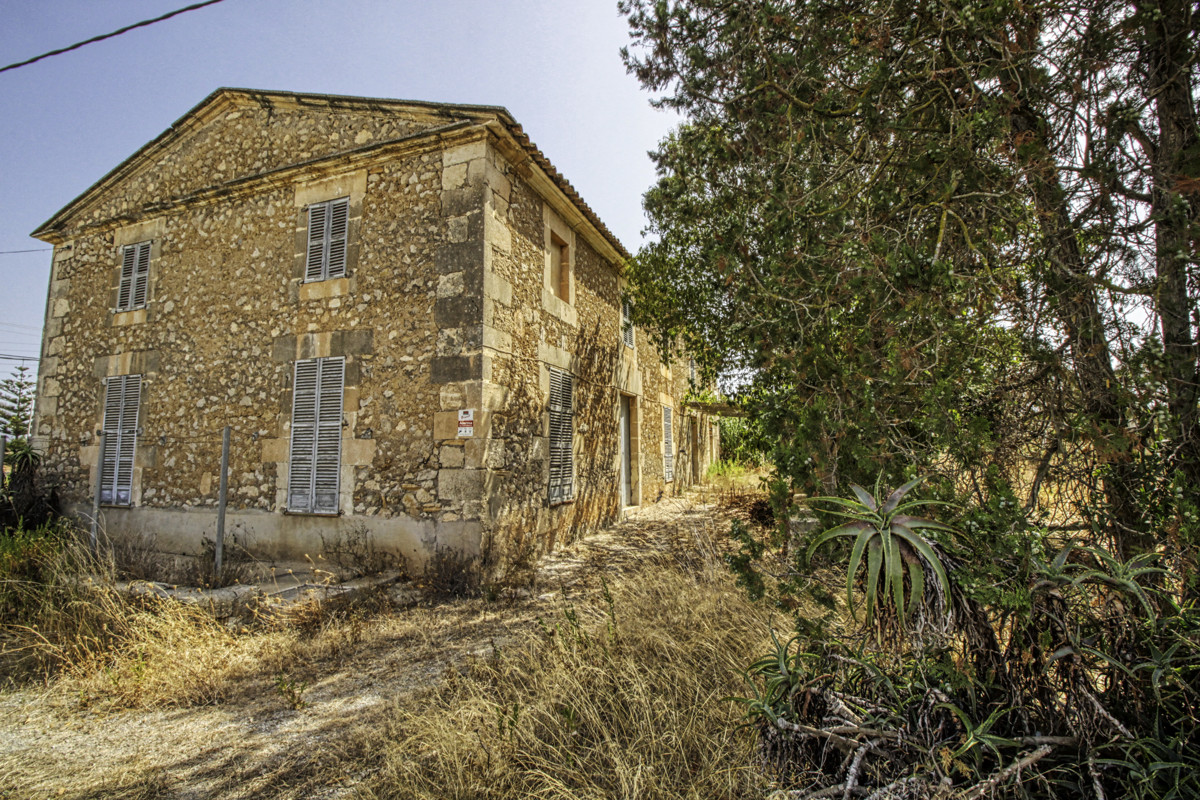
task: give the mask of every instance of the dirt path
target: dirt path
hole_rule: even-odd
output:
[[[393,706],[413,703],[470,655],[484,656],[509,644],[543,620],[598,593],[603,581],[623,581],[649,567],[676,559],[715,559],[714,540],[727,527],[713,507],[678,498],[635,510],[626,520],[542,561],[531,589],[516,596],[425,604],[339,624],[340,628],[312,634],[326,638],[284,669],[243,676],[219,705],[105,711],[55,686],[40,692],[28,689],[0,694],[0,798],[220,798],[347,797],[370,766],[372,739],[381,735]]]

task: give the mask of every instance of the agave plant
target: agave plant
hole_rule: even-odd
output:
[[[919,505],[944,504],[931,500],[904,500],[905,496],[922,481],[919,477],[899,487],[883,498],[877,486],[875,496],[859,485],[850,486],[856,499],[832,497],[811,498],[809,502],[831,503],[838,507],[826,512],[851,520],[818,534],[809,547],[809,558],[821,545],[841,537],[854,538],[847,573],[847,601],[853,613],[853,590],[855,577],[866,553],[866,622],[870,623],[876,607],[890,597],[902,624],[922,599],[925,583],[925,564],[933,571],[949,603],[950,587],[948,578],[939,556],[919,532],[923,529],[953,531],[949,526],[908,513]],[[904,579],[907,564],[910,589],[907,605],[905,601]],[[882,597],[879,593],[881,575],[883,579]]]

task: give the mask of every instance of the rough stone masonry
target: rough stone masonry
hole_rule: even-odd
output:
[[[119,487],[101,513],[108,536],[143,536],[163,550],[196,554],[215,533],[221,430],[232,426],[227,528],[263,556],[290,559],[311,555],[350,532],[369,532],[379,544],[420,563],[440,547],[460,550],[499,570],[616,518],[623,505],[652,502],[697,480],[717,453],[715,424],[686,403],[695,380],[686,358],[668,365],[646,335],[622,328],[622,292],[627,252],[502,108],[220,89],[90,188],[33,233],[54,246],[33,438],[66,506],[76,514],[88,514],[98,480]],[[336,274],[313,273],[316,209],[333,209]],[[319,512],[297,510],[295,485],[314,446],[316,485],[333,493]],[[307,365],[319,364],[341,384],[295,387]],[[316,445],[304,438],[313,391],[317,398]],[[569,380],[568,410],[551,393]],[[111,437],[102,459],[98,431]],[[110,443],[120,420],[121,448]]]

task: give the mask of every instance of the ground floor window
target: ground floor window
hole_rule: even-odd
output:
[[[338,511],[343,392],[345,368],[344,357],[301,360],[295,363],[292,404],[292,416],[288,487],[288,511],[336,515]]]
[[[574,499],[573,470],[573,376],[566,372],[550,368],[549,424],[550,470],[548,499],[550,504],[564,503]]]
[[[664,478],[665,481],[673,481],[674,477],[674,458],[672,430],[672,408],[664,405],[663,410],[664,452],[663,460]]]
[[[102,466],[100,481],[100,503],[107,505],[127,506],[132,504],[133,469],[140,407],[141,375],[110,376],[106,382],[103,429],[104,435]]]

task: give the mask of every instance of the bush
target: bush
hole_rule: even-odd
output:
[[[902,594],[878,591],[874,625],[806,647],[799,634],[751,666],[756,694],[742,700],[759,732],[762,757],[784,784],[806,787],[797,797],[874,793],[874,797],[1009,797],[1180,798],[1200,796],[1200,614],[1179,600],[1180,578],[1158,567],[1154,553],[1122,561],[1100,547],[1061,546],[1049,559],[1016,545],[996,554],[1012,577],[1003,596],[978,583],[998,566],[976,571],[927,540],[919,558],[899,556],[908,569],[913,622],[905,626]],[[950,578],[950,594],[913,591],[912,570],[921,569],[927,589],[941,582],[927,555],[932,552]],[[895,581],[904,582],[901,566],[883,564]]]

